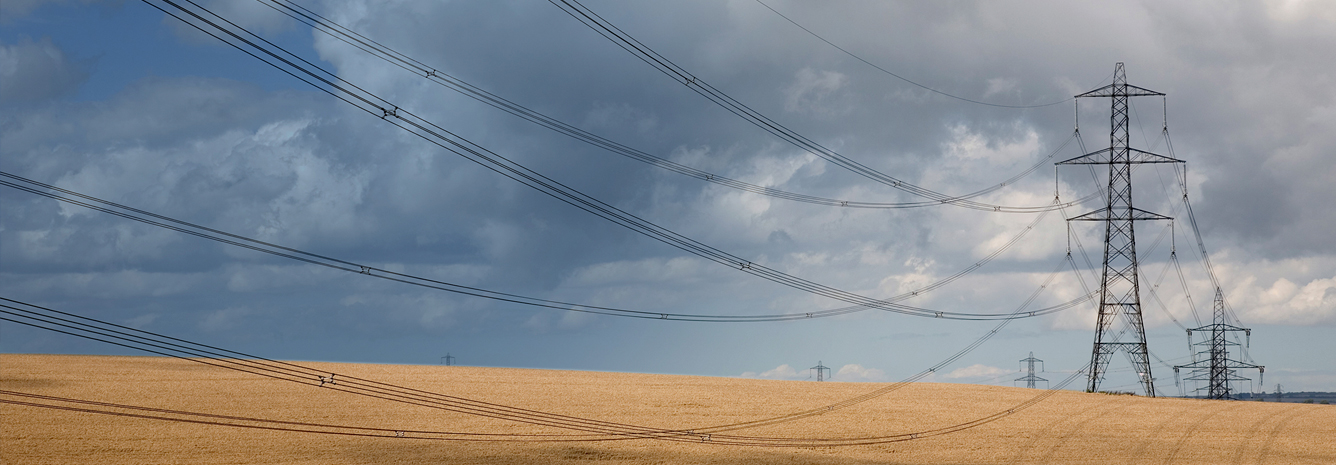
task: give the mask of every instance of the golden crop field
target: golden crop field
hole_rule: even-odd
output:
[[[829,405],[887,386],[867,383],[780,381],[709,377],[474,367],[300,363],[336,374],[335,385],[301,384],[164,357],[61,356],[0,354],[0,461],[6,464],[289,463],[709,463],[966,463],[1251,464],[1336,464],[1336,408],[1324,405],[1160,399],[1063,392],[993,421],[960,431],[881,444],[831,447],[770,447],[726,445],[698,433],[666,436],[687,442],[645,438],[572,442],[542,442],[538,439],[574,439],[579,432],[443,410],[342,392],[344,375],[505,406],[676,431],[769,418]],[[960,424],[1014,408],[1041,392],[1019,388],[919,382],[870,400],[781,423],[718,434],[794,438],[854,438],[920,432]],[[448,440],[451,433],[540,435],[490,437],[509,441]],[[363,436],[326,434],[335,430],[321,424],[363,428]],[[16,401],[114,413],[119,415],[19,405]],[[219,415],[224,417],[188,416],[181,412]],[[160,410],[130,410],[123,404]],[[326,433],[297,432],[286,429],[320,430]],[[98,402],[74,404],[61,398]]]

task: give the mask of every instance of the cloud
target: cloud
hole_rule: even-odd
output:
[[[275,35],[293,27],[296,22],[275,9],[258,2],[246,0],[206,0],[198,2],[204,7],[226,18],[240,27],[268,36]],[[170,28],[177,37],[190,43],[209,46],[223,45],[217,39],[200,31],[200,30],[174,18],[164,16],[163,24]]]
[[[844,382],[882,382],[889,381],[884,371],[880,369],[870,368],[866,368],[857,364],[847,364],[842,367],[832,376],[832,380]]]
[[[976,364],[965,367],[958,368],[941,376],[945,379],[973,381],[979,381],[988,380],[1002,376],[1015,373],[1014,371],[980,364]]]
[[[53,86],[21,111],[0,111],[0,162],[5,170],[182,219],[350,260],[391,264],[451,282],[562,301],[687,313],[746,314],[822,310],[846,304],[768,282],[636,234],[518,184],[315,91],[278,91],[214,76],[209,64],[179,63],[99,101],[61,101],[79,88],[79,59],[43,40],[6,45],[6,56],[36,60]],[[1328,56],[1336,43],[1331,6],[1266,4],[1209,10],[1161,2],[1124,5],[864,2],[775,6],[858,56],[946,93],[1003,104],[1058,102],[1101,85],[1118,57],[1127,57],[1131,83],[1166,92],[1176,156],[1189,161],[1188,186],[1207,246],[1232,304],[1245,321],[1331,325],[1330,287],[1336,272],[1336,209],[1328,208],[1336,181],[1336,83]],[[251,309],[232,319],[219,314],[212,337],[253,335],[275,354],[396,358],[412,349],[388,348],[379,341],[436,347],[442,339],[467,342],[481,365],[489,354],[527,354],[499,360],[527,366],[732,373],[765,364],[768,357],[861,360],[836,372],[835,379],[881,380],[896,358],[976,333],[974,325],[871,311],[816,322],[732,327],[627,320],[534,310],[313,269],[38,199],[17,191],[0,189],[2,292],[127,321],[149,314],[154,329],[193,331],[220,309]],[[251,2],[213,2],[209,8],[314,53],[340,76],[544,176],[723,252],[849,292],[878,297],[909,291],[965,269],[1018,234],[1034,217],[943,207],[877,210],[820,206],[741,192],[628,160],[512,117],[322,35],[297,33]],[[1047,204],[1057,183],[1065,199],[1095,190],[1086,171],[1061,170],[1056,184],[1048,157],[1079,156],[1070,103],[1020,111],[975,105],[924,90],[868,67],[804,33],[754,2],[612,2],[594,9],[696,76],[776,122],[871,168],[949,195],[975,192],[1040,163],[1036,172],[977,200],[1016,205]],[[393,2],[339,0],[321,4],[321,13],[413,58],[510,100],[637,149],[720,175],[812,196],[882,202],[919,200],[787,144],[666,77],[542,2]],[[905,303],[946,311],[1007,312],[1024,301],[1065,257],[1067,224],[1056,212],[997,260],[949,285]],[[1167,256],[1169,240],[1151,254],[1156,230],[1137,225],[1147,286],[1168,270],[1158,294],[1181,324],[1194,320]],[[163,31],[132,29],[115,17],[96,38],[52,29],[49,43],[128,48]],[[1137,170],[1137,205],[1170,215],[1178,195],[1172,170]],[[1041,345],[1094,327],[1091,305],[1082,305],[1030,327]],[[1134,100],[1134,147],[1162,151],[1160,99]],[[1175,239],[1195,304],[1210,295],[1210,281],[1193,262],[1180,205]],[[1108,102],[1082,102],[1080,120],[1087,150],[1102,148]],[[1064,302],[1084,292],[1065,269],[1032,306]],[[1143,295],[1148,331],[1182,332]],[[271,329],[310,326],[324,338],[297,346]],[[785,365],[748,376],[807,380],[806,370]],[[1073,228],[1098,265],[1098,228]],[[0,6],[50,20],[33,2],[14,1]],[[829,354],[809,341],[833,339],[845,353]],[[970,363],[1005,366],[983,348]],[[289,79],[257,62],[252,72]],[[887,334],[931,334],[933,338],[883,338]]]
[[[744,378],[774,379],[781,380],[788,380],[805,379],[805,376],[801,376],[796,370],[787,364],[782,364],[775,368],[758,373],[754,372],[743,372],[740,376]]]
[[[984,97],[992,97],[996,95],[1011,92],[1017,88],[1018,83],[1015,79],[1001,78],[987,79],[988,86],[984,93]]]
[[[125,0],[116,0],[109,2],[102,0],[7,0],[0,3],[0,25],[6,25],[10,23],[24,18],[45,4],[61,4],[76,3],[84,5],[89,5],[99,3],[120,3]]]
[[[1241,316],[1251,322],[1270,324],[1309,325],[1329,325],[1336,324],[1336,277],[1312,280],[1301,286],[1285,278],[1280,278],[1268,285],[1260,285],[1251,279],[1245,282],[1231,293],[1234,297],[1234,307],[1246,309]]]
[[[841,100],[839,92],[847,83],[847,77],[841,73],[823,70],[819,71],[804,67],[797,72],[793,82],[785,91],[785,110],[789,112],[802,112],[823,115],[832,115],[846,112],[850,110],[848,103]]]
[[[9,105],[39,102],[72,94],[89,76],[88,64],[71,61],[62,49],[57,46],[47,37],[35,42],[24,36],[18,43],[11,45],[0,43],[0,80],[4,83],[0,88],[0,105]]]
[[[827,380],[845,382],[886,382],[888,378],[883,370],[872,368],[866,368],[857,364],[847,364],[827,375]],[[799,371],[786,363],[775,368],[761,372],[744,372],[739,377],[748,378],[784,380],[801,380],[816,379],[813,370]]]

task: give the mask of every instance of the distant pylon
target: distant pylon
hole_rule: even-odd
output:
[[[809,372],[812,370],[816,370],[817,381],[824,381],[825,379],[824,374],[829,372],[832,368],[823,366],[821,362],[819,361],[818,365],[814,367],[809,368]]]
[[[442,357],[441,358],[443,364],[447,366],[452,366],[454,361],[456,358],[447,353],[447,355]]]
[[[1111,99],[1110,147],[1057,163],[1061,165],[1108,165],[1106,207],[1068,219],[1068,221],[1099,221],[1105,223],[1103,266],[1095,337],[1089,374],[1087,392],[1095,392],[1106,373],[1110,357],[1120,349],[1127,354],[1147,396],[1155,397],[1139,295],[1138,264],[1135,244],[1134,225],[1137,220],[1166,220],[1171,218],[1134,207],[1132,200],[1131,165],[1146,163],[1183,163],[1176,159],[1130,148],[1128,130],[1128,98],[1138,96],[1162,96],[1166,94],[1127,84],[1123,62],[1115,65],[1112,84],[1075,96],[1076,98],[1107,97]],[[1129,333],[1135,339],[1130,342],[1119,342],[1118,334]],[[1120,317],[1126,328],[1117,332],[1111,328]]]
[[[1174,367],[1176,376],[1181,368],[1192,369],[1192,374],[1185,380],[1198,381],[1207,381],[1207,399],[1236,399],[1230,386],[1230,381],[1246,381],[1251,379],[1239,376],[1236,372],[1237,368],[1259,369],[1259,385],[1263,383],[1264,366],[1247,363],[1229,358],[1228,347],[1240,345],[1225,338],[1228,332],[1243,332],[1250,341],[1250,329],[1227,324],[1227,316],[1222,291],[1217,287],[1214,300],[1212,324],[1187,330],[1190,345],[1207,347],[1205,351],[1193,352],[1194,362]],[[1193,331],[1208,333],[1204,341],[1193,344],[1191,339]],[[1205,354],[1205,358],[1197,359],[1196,354]]]
[[[1026,381],[1028,387],[1026,388],[1035,389],[1037,381],[1043,381],[1047,383],[1047,379],[1037,377],[1035,374],[1035,365],[1038,361],[1041,365],[1041,372],[1043,361],[1035,358],[1031,351],[1028,358],[1019,361],[1028,365],[1027,376],[1014,380],[1017,381]]]

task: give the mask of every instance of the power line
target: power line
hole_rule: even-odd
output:
[[[786,422],[823,414],[854,405],[886,394],[937,371],[981,345],[1010,322],[1005,320],[973,343],[934,366],[908,379],[851,399],[807,411],[759,420],[691,429],[662,429],[556,414],[445,395],[307,367],[294,363],[277,361],[146,331],[0,297],[1,320],[151,353],[274,379],[378,399],[465,414],[584,432],[584,435],[439,433],[549,440],[553,437],[600,437],[604,440],[635,439],[654,439],[693,442],[698,438],[715,444],[776,446],[851,445],[902,441],[959,431],[1003,418],[1045,399],[1077,378],[1084,370],[1078,371],[1053,390],[1043,393],[1012,408],[964,423],[922,432],[858,438],[783,438],[719,434],[723,432]],[[1058,273],[1056,269],[1049,281]]]
[[[1165,94],[1127,84],[1123,62],[1115,64],[1113,84],[1077,95],[1076,97],[1111,98],[1110,144],[1108,148],[1063,161],[1058,164],[1106,165],[1108,169],[1107,201],[1104,208],[1073,217],[1067,221],[1096,221],[1104,223],[1105,229],[1100,301],[1087,392],[1096,392],[1110,358],[1117,351],[1124,351],[1135,367],[1147,396],[1154,397],[1155,393],[1149,360],[1140,300],[1138,262],[1134,226],[1137,221],[1170,219],[1172,218],[1133,207],[1131,178],[1133,165],[1145,163],[1183,163],[1176,159],[1131,148],[1128,133],[1128,99],[1137,96],[1161,96]],[[1121,342],[1108,330],[1118,316],[1122,316],[1136,339],[1132,342]]]
[[[532,123],[603,150],[685,176],[748,192],[802,203],[853,208],[884,209],[919,208],[940,205],[941,201],[885,202],[874,202],[839,199],[795,193],[771,187],[756,185],[687,166],[619,143],[543,114],[478,87],[379,43],[295,3],[284,0],[256,0],[299,22],[368,54],[470,98]],[[1014,184],[1036,171],[1070,143],[1070,137],[1041,160],[1020,173],[984,189],[957,197],[963,199],[978,197]],[[1096,193],[1068,203],[1075,204],[1096,198]]]
[[[993,107],[1016,109],[1029,109],[1046,107],[1061,104],[1074,99],[1068,98],[1058,101],[1047,103],[1028,105],[1015,105],[999,104],[970,99],[949,93],[921,84],[890,71],[859,56],[828,40],[775,9],[761,0],[755,0],[769,10],[810,35],[851,57],[883,73],[905,82],[937,94],[966,102]]]
[[[1026,381],[1028,389],[1035,389],[1038,381],[1048,382],[1049,380],[1036,376],[1035,366],[1037,361],[1041,366],[1041,371],[1043,371],[1043,360],[1035,358],[1033,352],[1030,352],[1028,358],[1019,360],[1019,361],[1027,364],[1027,376],[1022,377],[1013,381]]]
[[[817,366],[809,368],[809,373],[811,370],[815,370],[818,383],[819,382],[823,381],[827,378],[831,376],[826,374],[831,371],[831,367],[827,367],[823,365],[821,361],[819,361]]]
[[[421,287],[512,303],[569,311],[645,319],[703,322],[759,322],[796,320],[829,317],[869,310],[867,306],[854,306],[808,312],[749,315],[716,315],[642,311],[548,300],[460,285],[403,272],[398,272],[283,246],[168,217],[0,171],[0,181],[0,185],[146,224],[300,262]],[[1046,213],[1037,216],[1034,221],[1010,240],[974,264],[952,275],[917,289],[884,299],[887,303],[910,308],[919,308],[895,303],[922,295],[945,286],[980,268],[1017,243],[1043,219]],[[1065,303],[1029,312],[1017,317],[1026,318],[1053,313],[1077,305],[1090,298],[1086,296]],[[942,314],[945,319],[996,319],[992,317],[969,317]]]
[[[553,4],[589,28],[674,80],[686,86],[695,92],[747,121],[797,147],[841,167],[879,183],[943,204],[985,211],[1016,213],[1030,213],[1061,208],[1056,204],[1029,206],[1006,206],[974,201],[964,197],[948,195],[915,185],[873,169],[823,146],[795,132],[713,87],[703,80],[648,47],[575,0],[548,0]],[[1076,204],[1070,202],[1061,206]]]
[[[709,246],[640,218],[547,177],[461,137],[339,77],[308,62],[190,1],[199,13],[170,0],[159,1],[182,14],[178,15],[161,6],[145,0],[149,5],[315,87],[438,146],[549,196],[633,231],[703,258],[788,287],[857,305],[924,317],[998,318],[1003,314],[981,314],[935,311],[884,301],[793,276]],[[212,16],[232,27],[226,27],[200,14]],[[238,34],[245,34],[257,39],[251,40]]]
[[[512,407],[439,394],[318,370],[292,363],[276,361],[114,324],[0,297],[13,305],[0,303],[0,313],[7,315],[2,320],[151,353],[260,376],[384,400],[459,413],[602,434],[640,434],[653,429],[608,422],[603,422]]]
[[[669,436],[577,438],[572,435],[516,435],[378,428],[254,418],[183,411],[33,394],[14,391],[0,391],[0,403],[29,407],[164,421],[276,431],[364,437],[389,437],[403,439],[484,442],[585,442],[648,439],[733,446],[797,447],[865,445],[915,440],[963,431],[1015,414],[1050,397],[1080,375],[1079,370],[1059,387],[1045,391],[1012,408],[968,422],[930,430],[869,438],[817,439],[719,436],[691,432]],[[30,401],[6,399],[2,396],[31,399]],[[49,403],[39,403],[31,400],[40,400]]]
[[[87,413],[200,424],[281,431],[340,435],[349,436],[384,437],[481,442],[565,442],[606,441],[611,439],[584,437],[575,437],[585,435],[478,433],[382,428],[270,419],[194,412],[172,409],[166,409],[34,394],[15,391],[0,390],[0,395],[31,400],[22,401],[0,398],[0,403]],[[139,413],[122,412],[107,409],[126,410]],[[49,403],[36,403],[42,400]]]
[[[1212,324],[1187,330],[1189,346],[1203,346],[1207,348],[1201,352],[1194,352],[1194,361],[1188,364],[1173,367],[1176,379],[1181,368],[1193,369],[1187,381],[1207,381],[1207,387],[1197,391],[1206,390],[1206,399],[1229,400],[1237,399],[1230,384],[1235,381],[1250,381],[1250,379],[1237,375],[1237,368],[1259,369],[1259,385],[1264,383],[1263,377],[1265,367],[1229,358],[1228,350],[1231,345],[1242,347],[1242,345],[1226,341],[1227,333],[1243,332],[1250,335],[1251,329],[1231,325],[1227,322],[1225,305],[1222,291],[1217,288],[1214,299]],[[1192,344],[1192,331],[1198,331],[1206,335],[1201,343]],[[1198,353],[1206,353],[1206,359],[1195,359]]]

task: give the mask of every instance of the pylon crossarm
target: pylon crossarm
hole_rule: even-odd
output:
[[[1185,163],[1185,161],[1129,147],[1124,147],[1127,151],[1126,159],[1114,160],[1114,151],[1110,148],[1106,148],[1058,162],[1055,165],[1093,165],[1126,164],[1169,163]]]
[[[1076,98],[1101,97],[1124,97],[1147,96],[1164,96],[1166,94],[1127,84],[1112,84],[1074,96]],[[1120,92],[1119,88],[1123,89]]]
[[[1118,210],[1131,211],[1130,216],[1109,215],[1110,208],[1107,207],[1096,210],[1067,219],[1067,221],[1134,221],[1157,220],[1174,220],[1171,217],[1133,207],[1129,209],[1125,208],[1119,208]]]
[[[1138,164],[1155,163],[1186,163],[1185,161],[1170,157],[1129,147],[1129,156],[1132,154],[1136,154],[1137,158],[1128,160],[1128,163]]]

